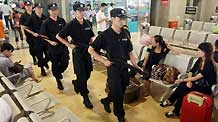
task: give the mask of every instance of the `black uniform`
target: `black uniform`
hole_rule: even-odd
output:
[[[36,55],[38,59],[38,66],[41,67],[46,66],[48,61],[49,61],[48,48],[48,44],[45,40],[44,42],[40,37],[33,37],[34,49],[36,51]],[[31,15],[29,21],[27,25],[31,31],[35,32],[36,33],[40,34],[40,29],[43,22],[44,20],[45,22],[46,18],[43,14],[41,17],[38,17],[35,13]]]
[[[34,43],[33,39],[34,39],[32,34],[31,34],[24,30],[26,36],[26,40],[29,46],[29,52],[32,57],[35,63],[36,61],[36,53],[34,51],[34,45],[33,41]],[[31,14],[30,16],[26,11],[25,13],[23,13],[20,19],[20,25],[27,26],[29,22],[30,18]]]
[[[57,82],[60,82],[60,78],[61,80],[63,77],[61,73],[62,73],[67,69],[69,62],[69,52],[67,47],[58,40],[56,39],[56,35],[61,31],[66,24],[65,20],[59,17],[58,17],[56,21],[52,20],[54,19],[49,18],[42,24],[41,29],[41,34],[46,36],[52,41],[54,41],[58,44],[55,46],[51,46],[53,45],[49,44],[49,52],[52,63],[52,72],[54,77],[56,78]]]
[[[95,49],[96,52],[100,51],[100,49],[102,49],[106,51],[109,60],[120,60],[124,62],[126,62],[130,59],[129,54],[133,49],[132,44],[130,40],[128,31],[124,29],[122,29],[121,33],[117,34],[112,28],[108,28],[108,29],[98,36],[91,46]],[[125,113],[123,107],[123,103],[124,95],[126,87],[129,83],[128,68],[126,67],[121,63],[117,62],[113,62],[111,66],[107,68],[108,81],[109,89],[110,93],[109,93],[107,98],[104,98],[109,102],[113,101],[114,109],[114,113],[118,118],[120,117],[124,117]]]
[[[79,46],[73,50],[73,61],[74,71],[77,77],[77,79],[75,83],[78,88],[79,91],[82,96],[88,96],[86,95],[90,92],[89,91],[87,87],[87,81],[90,77],[91,72],[93,69],[90,53],[89,55],[88,50],[88,46],[92,37],[94,37],[94,34],[91,28],[86,20],[84,20],[82,25],[80,24],[76,18],[75,18],[65,26],[63,30],[59,33],[59,36],[64,39],[65,37],[66,39],[69,35],[72,39],[72,43]]]

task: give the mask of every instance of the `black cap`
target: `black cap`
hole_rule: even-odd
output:
[[[73,9],[74,11],[79,10],[85,10],[85,4],[78,2],[77,2],[73,5]]]
[[[42,3],[35,3],[34,6],[34,8],[39,7],[39,8],[43,8],[43,7]]]
[[[49,11],[50,10],[54,10],[58,9],[58,7],[57,3],[49,3],[48,6]]]
[[[101,7],[104,7],[108,5],[105,3],[101,3]]]
[[[115,17],[124,18],[128,18],[128,17],[125,10],[120,8],[115,8],[111,10],[110,13],[111,17]]]
[[[29,6],[33,4],[32,3],[30,0],[26,0],[24,3],[25,6]]]

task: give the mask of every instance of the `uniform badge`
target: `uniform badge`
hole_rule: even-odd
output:
[[[90,28],[85,28],[85,30],[90,30]]]
[[[122,41],[126,42],[128,39],[127,38],[123,38]]]

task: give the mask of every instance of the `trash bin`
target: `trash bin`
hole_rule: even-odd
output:
[[[170,28],[177,29],[178,27],[178,20],[169,20],[168,23],[168,27]]]

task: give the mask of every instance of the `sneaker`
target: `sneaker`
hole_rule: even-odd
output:
[[[90,100],[88,96],[86,95],[87,96],[83,96],[84,102],[83,100],[83,104],[84,104],[86,108],[91,109],[93,108],[93,105]]]
[[[104,109],[107,113],[111,113],[110,102],[109,103],[106,99],[102,99],[100,100],[104,107]]]
[[[165,113],[165,116],[168,118],[179,118],[179,115],[176,114],[172,111]]]
[[[72,80],[72,84],[74,85],[74,90],[78,95],[79,93],[79,91],[76,84],[76,80]]]
[[[166,107],[174,105],[168,100],[166,100],[159,105],[162,107]]]

